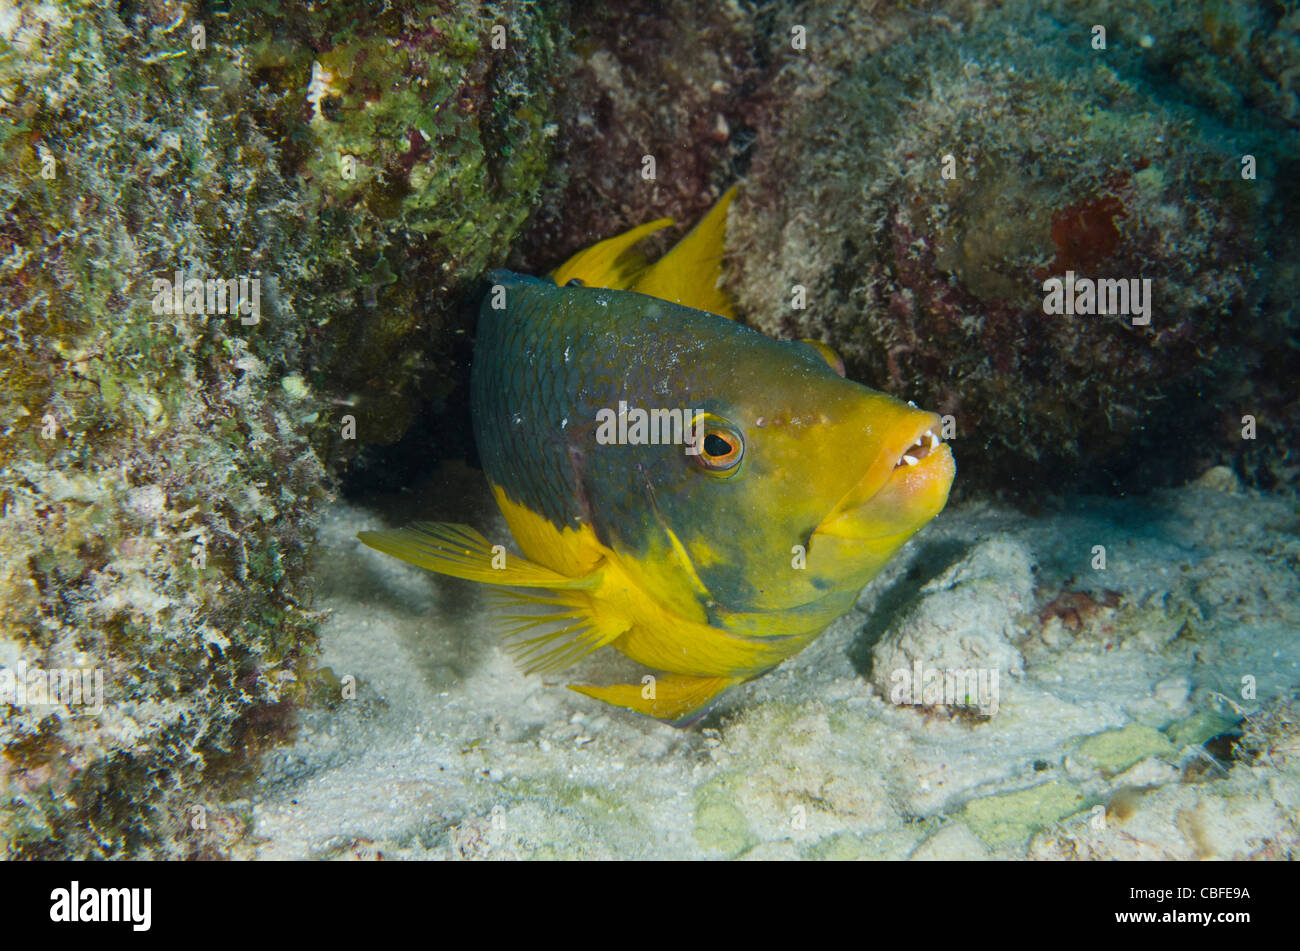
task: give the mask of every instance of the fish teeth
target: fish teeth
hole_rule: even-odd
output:
[[[917,465],[919,460],[914,456],[905,454],[902,458],[909,466],[913,466]]]
[[[930,448],[933,449],[937,448],[940,444],[940,440],[933,432],[927,431],[926,435],[928,435],[930,440]]]

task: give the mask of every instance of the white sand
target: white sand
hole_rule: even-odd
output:
[[[697,727],[681,731],[574,694],[563,683],[623,679],[627,662],[607,649],[566,676],[524,676],[499,647],[483,589],[406,566],[355,542],[355,532],[389,523],[383,514],[337,503],[322,528],[323,663],[358,680],[356,699],[307,715],[297,743],[269,761],[252,810],[259,857],[809,857],[1282,857],[1300,843],[1300,759],[1295,692],[1300,680],[1300,519],[1291,500],[1195,487],[1129,501],[1081,499],[1037,518],[980,503],[947,510],[868,588],[854,613],[838,621],[810,648],[764,678],[735,690]],[[931,667],[998,667],[998,711],[988,717],[888,702],[892,671],[916,659]],[[1245,713],[1248,743],[1265,753],[1224,768],[1200,744]],[[1064,588],[1081,594],[1045,623],[1040,609]],[[405,499],[397,523],[446,499]],[[1107,569],[1091,568],[1095,544],[1106,547]],[[478,526],[500,536],[504,524],[476,515]],[[1256,698],[1242,697],[1242,676],[1255,677]]]

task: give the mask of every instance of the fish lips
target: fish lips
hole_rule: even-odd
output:
[[[945,506],[956,470],[955,461],[948,445],[933,435],[939,427],[939,418],[936,414],[916,413],[920,418],[903,431],[903,437],[884,451],[859,482],[818,526],[813,535],[865,541],[878,541],[910,535],[939,513]]]

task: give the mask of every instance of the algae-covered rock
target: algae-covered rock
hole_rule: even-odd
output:
[[[0,298],[6,340],[0,351],[0,715],[0,846],[12,856],[224,856],[240,845],[245,823],[222,799],[262,746],[290,732],[294,705],[320,699],[311,662],[317,622],[306,572],[317,505],[328,494],[327,467],[355,423],[355,444],[396,438],[417,406],[452,370],[454,302],[483,270],[499,261],[530,210],[549,153],[548,68],[562,33],[544,4],[401,4],[376,13],[363,4],[95,4],[67,1],[7,8],[0,25]]]
[[[0,485],[4,572],[0,579],[0,666],[24,682],[25,696],[9,691],[0,728],[3,845],[14,856],[222,855],[242,833],[243,821],[220,803],[220,781],[236,777],[246,754],[287,729],[287,715],[309,681],[315,622],[304,581],[313,510],[324,495],[321,466],[306,437],[318,410],[311,391],[279,386],[300,346],[303,328],[278,277],[296,247],[276,208],[292,201],[292,186],[277,169],[277,150],[242,109],[247,79],[190,32],[187,6],[111,14],[96,4],[67,3],[10,9],[0,41],[0,225],[8,252],[0,262],[6,342],[0,350]],[[168,313],[159,303],[159,285],[181,268],[191,278],[248,282],[245,313]],[[83,695],[38,690],[48,679],[86,670]]]
[[[891,622],[890,629],[872,649],[871,680],[890,702],[927,707],[941,707],[989,716],[997,714],[1002,682],[1024,674],[1024,659],[1012,640],[1018,633],[1016,618],[1033,604],[1033,558],[1024,546],[999,539],[986,541],[921,589],[921,601]]]
[[[687,0],[624,2],[568,9],[568,27],[573,36],[559,83],[555,161],[540,206],[511,255],[511,267],[533,273],[548,271],[576,251],[633,226],[668,215],[684,227],[697,221],[741,171],[753,144],[754,126],[766,113],[764,76],[770,71],[760,59],[770,28],[751,4],[703,4]]]
[[[243,821],[220,804],[219,780],[234,778],[247,753],[282,732],[306,682],[315,624],[304,581],[312,511],[323,495],[323,471],[306,438],[318,407],[310,391],[289,392],[279,384],[301,343],[302,325],[278,278],[295,248],[278,206],[292,200],[292,187],[277,169],[277,151],[240,107],[248,87],[226,57],[192,47],[191,8],[125,10],[122,19],[95,3],[10,7],[0,37],[0,299],[7,341],[0,351],[0,548],[0,667],[15,677],[0,709],[0,829],[11,856],[221,855],[242,833]],[[178,268],[194,279],[258,280],[261,293],[244,314],[164,312],[155,280],[169,280]]]
[[[241,4],[225,26],[240,44],[253,97],[250,111],[279,148],[277,164],[300,190],[296,212],[304,235],[301,284],[313,345],[307,381],[338,401],[355,417],[358,443],[390,443],[401,436],[425,399],[446,395],[465,374],[459,336],[472,326],[473,306],[464,307],[483,271],[499,263],[537,201],[556,129],[552,117],[555,74],[566,35],[549,3],[399,2],[372,10],[368,4],[284,4],[270,1]]]
[[[1255,446],[1283,460],[1296,401],[1280,382],[1295,376],[1297,258],[1294,231],[1294,92],[1278,79],[1300,67],[1294,15],[1231,12],[1224,4],[1146,3],[1143,15],[1113,14],[1109,5],[1011,3],[988,8],[953,2],[941,18],[886,11],[878,24],[828,8],[807,23],[806,50],[783,43],[785,110],[761,134],[750,178],[730,217],[730,285],[748,320],[772,334],[823,339],[841,350],[853,377],[951,415],[962,486],[1141,485],[1187,478],[1215,459],[1234,460],[1253,477],[1261,465]],[[1046,281],[1069,277],[1138,282],[1146,314],[1130,299],[1126,314],[1052,313]],[[1259,443],[1241,439],[1244,414],[1259,417]],[[1207,66],[1225,57],[1234,65],[1222,73]]]

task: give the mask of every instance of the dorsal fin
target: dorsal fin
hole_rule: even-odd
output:
[[[635,250],[634,246],[646,237],[674,223],[672,218],[661,218],[600,242],[576,254],[549,275],[556,284],[562,286],[575,279],[588,286],[622,290],[629,289],[638,276],[647,268],[644,256]]]
[[[641,240],[673,223],[673,219],[659,219],[599,243],[573,256],[549,275],[561,287],[575,278],[588,286],[631,290],[729,318],[734,317],[730,301],[720,286],[727,211],[737,189],[733,185],[699,223],[668,252],[652,265],[647,266],[645,259],[634,247]]]
[[[845,365],[841,356],[833,347],[826,343],[812,338],[800,338],[799,342],[803,343],[813,348],[822,358],[839,376],[844,377],[846,373]]]
[[[737,189],[733,185],[698,224],[666,254],[636,277],[630,289],[642,293],[729,318],[734,319],[730,301],[720,286],[722,275],[721,267],[724,248],[727,211]]]

